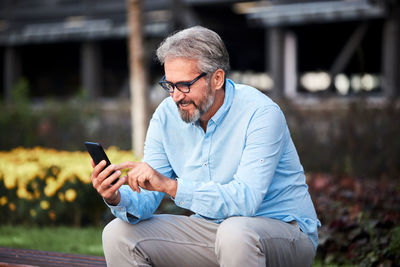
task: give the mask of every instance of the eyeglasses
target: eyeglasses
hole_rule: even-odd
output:
[[[205,76],[208,73],[203,72],[198,76],[196,78],[189,82],[181,82],[173,83],[165,80],[165,76],[160,80],[159,85],[169,93],[173,93],[175,88],[179,90],[180,92],[185,93],[189,93],[190,91],[190,86],[192,85],[201,78]]]

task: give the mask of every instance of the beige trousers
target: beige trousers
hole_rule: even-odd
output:
[[[305,234],[301,232],[296,222],[286,223],[275,219],[256,217],[230,217],[220,224],[213,223],[203,219],[192,217],[172,215],[156,215],[149,219],[142,221],[135,225],[129,224],[117,218],[108,224],[103,231],[103,247],[108,267],[138,266],[171,266],[175,267],[220,266],[235,267],[270,266],[274,267],[281,266],[294,266],[299,267],[312,265],[315,253],[312,243]]]

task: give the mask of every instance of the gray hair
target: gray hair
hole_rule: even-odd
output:
[[[198,59],[198,67],[201,72],[212,73],[221,68],[227,74],[230,68],[229,65],[229,55],[223,42],[219,35],[215,32],[201,26],[195,26],[175,33],[169,36],[161,43],[156,52],[159,61],[164,65],[166,58],[178,58],[180,57],[194,59]]]

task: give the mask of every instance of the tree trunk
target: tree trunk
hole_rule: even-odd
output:
[[[137,156],[142,157],[147,124],[147,102],[148,104],[146,88],[147,85],[144,60],[145,60],[143,43],[143,39],[141,15],[141,0],[127,0],[127,11],[129,39],[129,57],[130,79],[131,111],[132,137],[132,143],[134,152]]]

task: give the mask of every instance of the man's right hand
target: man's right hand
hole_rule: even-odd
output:
[[[106,161],[104,160],[102,161],[96,166],[92,159],[91,164],[94,169],[91,176],[91,179],[93,186],[109,205],[115,206],[119,204],[120,200],[120,194],[118,189],[124,184],[126,180],[125,176],[120,178],[114,185],[110,184],[122,174],[118,169],[114,174],[110,175],[115,169],[116,166],[112,164],[104,169],[106,165]]]

